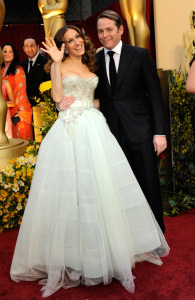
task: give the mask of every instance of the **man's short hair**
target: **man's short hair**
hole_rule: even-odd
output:
[[[123,25],[121,17],[114,11],[110,10],[105,10],[107,11],[103,11],[97,18],[97,21],[102,18],[107,18],[112,20],[115,21],[116,26],[117,26],[119,29],[121,25]]]
[[[37,39],[31,36],[29,36],[25,38],[24,37],[23,44],[24,45],[25,40],[29,39],[33,39],[38,47],[39,43]]]

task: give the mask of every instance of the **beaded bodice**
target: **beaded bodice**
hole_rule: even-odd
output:
[[[62,111],[59,114],[59,118],[63,120],[65,123],[73,121],[82,114],[85,109],[94,108],[94,101],[93,103],[94,95],[94,91],[98,83],[98,77],[96,76],[87,79],[83,79],[82,77],[75,75],[74,75],[67,77],[63,78],[62,82],[63,88],[63,94],[67,96],[73,96],[75,97],[75,101],[68,110]]]

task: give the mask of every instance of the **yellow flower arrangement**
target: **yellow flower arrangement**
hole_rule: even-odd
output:
[[[42,94],[46,91],[51,89],[52,85],[52,82],[51,81],[48,81],[41,83],[39,87],[39,89]]]
[[[28,197],[31,183],[37,159],[37,155],[40,144],[34,143],[34,145],[30,145],[26,150],[24,155],[12,160],[8,165],[1,165],[0,168],[0,234],[3,230],[16,227],[20,225]]]
[[[31,139],[31,144],[27,148],[25,154],[12,161],[8,165],[0,166],[0,233],[6,229],[17,227],[21,224],[22,218],[28,197],[31,183],[37,158],[39,144],[34,142]],[[53,124],[57,118],[56,108],[51,96],[51,81],[46,81],[48,82],[43,82],[40,86],[40,91],[45,102],[41,102],[41,99],[35,99],[38,104],[42,107],[42,114],[44,126],[40,129],[43,138]]]
[[[45,101],[41,101],[41,99],[35,99],[38,104],[38,105],[42,107],[42,114],[43,126],[40,128],[39,129],[41,132],[42,137],[44,137],[47,133],[56,120],[57,118],[57,114],[55,104],[51,96],[51,89],[52,85],[51,81],[47,81],[42,83],[41,82],[39,89],[42,95],[42,97],[44,100]]]

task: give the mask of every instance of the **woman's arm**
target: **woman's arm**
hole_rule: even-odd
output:
[[[56,46],[55,42],[54,41],[51,37],[49,41],[46,37],[46,40],[47,44],[43,42],[41,43],[44,45],[45,49],[44,48],[40,48],[49,55],[50,55],[53,61],[52,65],[51,66],[51,75],[52,85],[51,94],[54,101],[54,102],[58,103],[62,101],[63,96],[62,83],[61,66],[62,60],[64,56],[64,50],[65,44],[62,44],[61,49],[60,51]]]
[[[195,94],[195,60],[194,60],[189,71],[188,76],[186,83],[186,91],[190,93]]]
[[[13,107],[15,105],[14,100],[13,92],[10,84],[7,80],[3,80],[3,84],[4,83],[6,88],[7,94],[9,101],[7,101],[8,107]]]
[[[61,62],[53,62],[51,66],[51,76],[52,84],[51,95],[54,101],[54,102],[58,103],[62,101],[63,95],[62,84],[61,67]]]

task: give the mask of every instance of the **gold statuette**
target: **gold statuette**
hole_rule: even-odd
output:
[[[129,41],[131,45],[140,47],[147,48],[150,35],[150,32],[146,22],[145,14],[146,12],[146,0],[119,0],[119,2],[122,14],[127,23],[129,34]]]
[[[190,63],[192,59],[195,54],[195,11],[189,11],[189,29],[186,30],[183,35],[184,48],[186,56],[188,59],[189,63]]]
[[[45,37],[49,39],[50,37],[54,38],[56,32],[62,27],[66,24],[64,16],[64,14],[67,10],[68,6],[68,0],[38,0],[38,6],[40,11],[42,15],[44,26],[45,33]]]
[[[3,55],[1,47],[0,48],[0,146],[5,144],[9,143],[8,139],[5,132],[5,127],[7,111],[7,105],[2,93],[2,78],[1,65],[3,62]],[[2,0],[0,0],[0,31],[2,26],[5,14],[5,8],[4,1]]]

